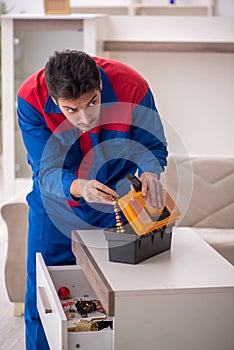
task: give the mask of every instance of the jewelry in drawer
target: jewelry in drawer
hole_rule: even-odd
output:
[[[113,347],[112,343],[113,337],[112,323],[113,319],[107,316],[103,308],[80,266],[79,265],[67,266],[55,266],[47,267],[40,253],[38,253],[36,258],[37,262],[37,306],[46,336],[51,350],[75,350],[79,349],[84,350],[111,350]]]

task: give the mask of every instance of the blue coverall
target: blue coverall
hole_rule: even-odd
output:
[[[75,258],[71,250],[71,229],[88,229],[109,227],[115,224],[115,216],[110,206],[101,204],[87,203],[83,198],[76,200],[70,195],[70,185],[77,177],[90,179],[94,178],[114,189],[121,195],[125,194],[128,189],[124,180],[125,176],[130,173],[154,172],[160,175],[166,165],[167,147],[162,124],[156,108],[153,96],[148,84],[142,76],[129,66],[117,61],[94,57],[100,71],[102,80],[100,125],[86,133],[81,133],[68,122],[58,107],[49,96],[44,76],[44,69],[40,70],[31,76],[23,83],[18,92],[18,120],[27,153],[27,159],[32,171],[33,187],[27,198],[29,206],[28,252],[27,263],[27,288],[25,302],[26,350],[38,349],[43,350],[49,349],[36,307],[36,277],[35,256],[37,251],[41,253],[47,265],[66,265],[75,264]]]

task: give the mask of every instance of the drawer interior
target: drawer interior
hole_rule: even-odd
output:
[[[41,255],[37,253],[37,305],[41,320],[50,346],[51,350],[77,350],[75,349],[87,350],[91,349],[98,350],[111,350],[113,341],[113,322],[108,322],[108,328],[100,329],[101,322],[114,321],[109,317],[106,318],[106,313],[96,311],[88,312],[87,317],[82,319],[88,320],[99,318],[97,321],[100,330],[85,331],[81,332],[73,331],[68,331],[68,327],[74,327],[82,318],[73,303],[80,299],[87,300],[96,300],[98,299],[92,287],[88,281],[83,271],[79,265],[67,266],[46,266]],[[58,289],[61,287],[68,287],[71,297],[61,301],[58,295]],[[73,317],[68,320],[64,310],[67,310],[67,304],[64,309],[62,305],[65,301],[68,305],[69,310],[71,305],[75,308],[72,313]]]
[[[93,290],[84,273],[79,265],[73,265],[71,266],[48,266],[48,270],[56,290],[57,292],[60,287],[66,286],[65,287],[69,288],[70,292],[73,297],[88,298],[96,298],[95,294]]]
[[[94,299],[97,300],[97,297],[92,287],[86,277],[83,271],[79,265],[72,266],[49,266],[48,271],[56,291],[58,291],[60,287],[67,287],[70,291],[72,298],[67,300],[60,301],[61,303],[66,305],[75,298],[80,298],[84,300],[90,300]],[[108,316],[107,318],[105,313],[95,311],[90,312],[92,313],[88,313],[88,319],[98,318],[97,322],[99,318],[101,319],[106,317],[106,321],[113,321],[113,318]],[[74,318],[67,321],[67,327],[71,327],[83,317],[76,311]],[[93,331],[88,333],[96,333],[112,331],[110,327],[97,332]],[[71,338],[75,336],[73,332],[68,332]],[[70,307],[65,306],[65,310]],[[75,309],[75,307],[73,306],[70,308]]]

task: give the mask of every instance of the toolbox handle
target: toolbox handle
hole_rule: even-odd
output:
[[[126,177],[126,178],[136,192],[137,192],[141,191],[142,185],[141,181],[134,175],[132,174],[128,174]]]

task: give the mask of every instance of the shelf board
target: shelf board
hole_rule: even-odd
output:
[[[140,15],[145,11],[152,12],[149,14],[156,13],[160,15],[213,15],[213,8],[212,6],[200,5],[192,5],[168,4],[164,6],[160,5],[156,5],[151,3],[138,3],[133,5],[134,11],[136,15]]]
[[[147,8],[166,9],[170,10],[171,9],[206,9],[210,8],[209,6],[201,5],[183,5],[177,4],[179,5],[171,4],[170,6],[170,4],[162,6],[163,5],[158,5],[151,3],[139,3],[132,5],[136,8]]]
[[[119,40],[106,40],[104,43],[104,51],[122,51],[147,52],[190,52],[221,53],[234,53],[234,43],[230,42],[175,42],[165,41],[163,42],[155,41]]]

